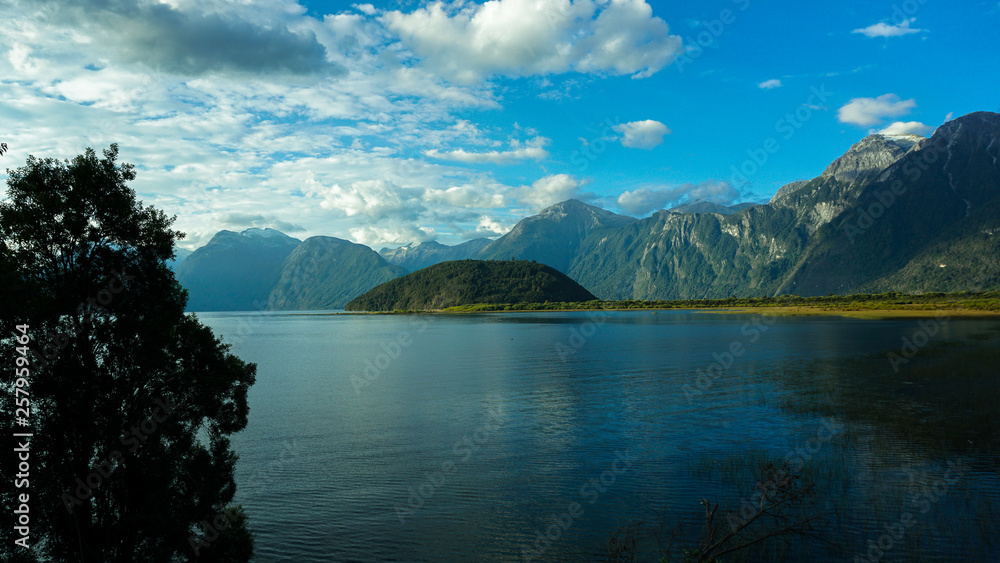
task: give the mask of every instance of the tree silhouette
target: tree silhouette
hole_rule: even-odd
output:
[[[237,359],[197,318],[183,314],[187,296],[166,264],[181,233],[170,229],[174,219],[139,201],[127,183],[135,178],[134,166],[117,163],[118,147],[113,144],[100,157],[91,149],[69,161],[29,157],[26,166],[9,171],[7,201],[0,203],[0,279],[6,295],[0,306],[0,412],[14,414],[15,361],[23,332],[30,338],[29,368],[30,426],[15,426],[13,432],[30,432],[30,487],[16,489],[12,478],[18,472],[12,444],[0,458],[0,495],[8,518],[20,494],[29,493],[31,550],[15,547],[14,540],[21,537],[10,525],[0,526],[0,559],[13,561],[162,562],[186,559],[204,561],[248,561],[252,552],[252,541],[242,509],[229,507],[235,492],[233,473],[236,461],[228,436],[247,426],[247,390],[255,381],[256,366]],[[204,523],[225,522],[221,529]]]

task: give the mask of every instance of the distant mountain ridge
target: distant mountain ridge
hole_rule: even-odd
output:
[[[342,308],[353,298],[380,284],[408,273],[407,269],[389,263],[367,246],[332,237],[317,236],[308,238],[296,247],[283,261],[280,275],[269,294],[267,308],[271,310],[313,310]]]
[[[410,271],[415,271],[444,261],[468,259],[478,256],[484,248],[493,241],[487,238],[476,238],[454,246],[449,246],[433,241],[413,243],[393,249],[383,248],[378,253],[390,263],[403,267]]]
[[[177,269],[180,265],[193,251],[187,249],[175,247],[175,257],[171,260],[167,261],[167,266],[176,272]]]
[[[238,233],[225,230],[219,232],[204,246],[191,253],[177,266],[176,275],[179,282],[189,292],[188,310],[203,311],[253,310],[262,308],[267,302],[270,293],[280,274],[282,262],[301,241],[275,230],[251,228]]]
[[[346,241],[337,243],[345,254],[332,253],[311,268],[324,274],[310,278],[288,274],[306,267],[302,258],[284,262],[300,242],[275,231],[220,232],[209,244],[189,255],[177,268],[179,281],[192,292],[191,306],[233,307],[261,295],[271,309],[333,307],[366,285],[455,258],[536,260],[566,274],[604,299],[671,299],[893,291],[948,291],[1000,289],[1000,114],[979,111],[942,124],[929,139],[911,135],[870,135],[855,143],[816,177],[782,186],[768,204],[723,206],[701,201],[659,211],[644,219],[622,216],[573,199],[558,203],[518,222],[509,233],[493,241],[478,239],[454,246],[426,242],[378,252]],[[216,283],[244,280],[247,289],[205,292],[208,277]],[[242,269],[227,256],[243,253],[258,267]],[[301,253],[316,263],[319,249]],[[265,279],[254,282],[247,277],[252,273]],[[295,287],[317,283],[328,287]]]

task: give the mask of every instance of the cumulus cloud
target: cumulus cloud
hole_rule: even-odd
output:
[[[901,36],[914,33],[918,33],[924,30],[919,29],[910,28],[910,24],[915,21],[914,17],[895,25],[890,25],[883,22],[877,23],[864,28],[855,29],[852,33],[861,34],[871,38],[880,37],[884,38]]]
[[[767,90],[774,89],[782,87],[782,83],[780,79],[772,79],[764,81],[758,84],[758,88]]]
[[[853,98],[847,104],[838,109],[838,120],[843,123],[848,123],[866,127],[876,125],[888,117],[895,117],[907,114],[917,105],[914,99],[902,100],[895,94],[890,93],[874,98]]]
[[[390,218],[414,218],[423,208],[414,189],[403,188],[384,180],[366,180],[354,182],[346,187],[335,184],[327,188],[320,187],[315,193],[323,198],[320,205],[323,209],[340,210],[348,217],[361,216],[376,220]]]
[[[408,244],[412,242],[423,242],[435,240],[437,233],[431,228],[402,225],[385,227],[365,225],[349,229],[351,241],[373,247],[384,245]]]
[[[497,220],[486,215],[482,215],[475,230],[477,236],[486,237],[500,236],[505,234],[510,231],[513,225]]]
[[[549,139],[542,137],[537,137],[521,147],[516,141],[512,150],[504,151],[472,152],[461,149],[443,152],[436,149],[423,151],[425,155],[432,158],[467,163],[487,163],[502,164],[517,160],[533,159],[540,160],[549,157],[549,152],[542,147],[549,143]]]
[[[621,141],[622,145],[631,148],[650,149],[661,144],[664,136],[671,133],[670,129],[662,123],[654,120],[645,120],[615,125],[613,129],[622,134]]]
[[[569,199],[592,199],[595,195],[588,193],[582,193],[580,189],[583,183],[574,176],[565,174],[557,174],[543,177],[536,181],[530,186],[524,186],[513,191],[517,200],[534,210],[538,210]]]
[[[455,81],[473,83],[491,75],[524,76],[567,72],[625,74],[638,78],[650,76],[669,64],[682,49],[680,37],[669,34],[669,28],[663,20],[652,15],[652,8],[643,0],[615,0],[611,2],[596,2],[592,0],[493,0],[482,4],[438,1],[409,13],[394,11],[383,14],[382,20],[388,29],[398,34],[404,45],[442,76]]]
[[[689,183],[674,187],[666,188],[641,188],[631,191],[624,192],[617,198],[617,204],[620,209],[631,215],[642,216],[657,210],[675,206],[683,201],[692,203],[701,201],[705,201],[722,205],[731,205],[739,196],[739,192],[730,183],[723,181],[711,180],[695,184]]]
[[[428,202],[439,203],[444,203],[451,206],[463,208],[496,208],[503,207],[506,203],[506,199],[502,193],[485,193],[484,186],[467,184],[468,185],[455,186],[444,189],[427,189],[424,194],[423,199]]]
[[[895,122],[878,132],[885,135],[901,135],[910,134],[922,136],[928,136],[933,132],[934,128],[919,122],[911,121],[913,122]]]

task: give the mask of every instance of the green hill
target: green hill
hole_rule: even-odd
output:
[[[435,310],[460,305],[511,303],[574,302],[594,300],[595,296],[567,276],[546,265],[527,261],[495,261],[461,260],[440,263],[385,283],[347,303],[347,311]]]

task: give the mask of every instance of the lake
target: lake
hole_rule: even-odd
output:
[[[244,504],[256,535],[256,562],[373,561],[440,562],[604,561],[608,537],[628,522],[644,522],[636,532],[644,561],[657,561],[651,530],[658,527],[679,546],[697,544],[704,530],[703,498],[722,506],[716,514],[726,529],[754,515],[763,462],[784,460],[814,489],[796,514],[823,516],[813,524],[818,538],[780,537],[720,558],[727,561],[997,561],[1000,550],[1000,378],[1000,321],[935,318],[880,321],[834,317],[773,317],[688,311],[474,313],[469,315],[349,315],[269,313],[201,313],[199,318],[225,340],[239,357],[258,364],[257,383],[251,388],[249,425],[232,439],[238,455],[236,502]]]

